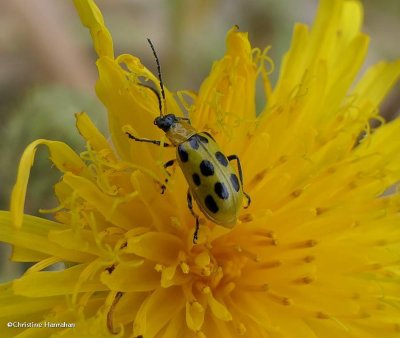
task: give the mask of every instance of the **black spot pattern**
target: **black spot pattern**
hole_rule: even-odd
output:
[[[218,151],[215,154],[216,159],[217,159],[220,164],[226,167],[228,166],[228,161],[224,154],[222,152]]]
[[[197,136],[200,142],[206,144],[210,141],[205,137],[199,134]]]
[[[189,157],[189,155],[185,149],[184,148],[182,144],[178,146],[178,153],[181,161],[183,162],[187,162]]]
[[[197,150],[199,147],[199,142],[198,137],[197,135],[193,135],[193,136],[189,138],[189,141],[188,139],[190,145],[192,149]]]
[[[205,176],[212,176],[214,173],[214,168],[213,164],[209,161],[208,160],[204,160],[200,163],[200,167],[201,173]]]
[[[214,190],[218,197],[225,200],[229,198],[229,193],[227,189],[225,184],[220,182],[216,182],[214,186]]]
[[[199,186],[201,183],[200,176],[196,173],[195,172],[192,176],[193,181],[196,186]]]
[[[208,209],[213,213],[217,213],[219,210],[217,204],[214,199],[211,195],[207,195],[205,199],[205,204]]]
[[[236,175],[237,174],[232,174],[231,173],[230,178],[232,185],[236,192],[238,192],[240,188],[240,186],[238,178]]]

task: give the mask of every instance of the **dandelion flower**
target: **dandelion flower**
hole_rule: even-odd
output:
[[[12,194],[11,212],[0,212],[0,239],[13,244],[12,260],[37,262],[20,278],[1,286],[0,316],[4,326],[6,321],[59,322],[76,322],[75,328],[2,328],[2,336],[46,337],[228,337],[308,338],[323,337],[400,337],[400,196],[395,187],[400,177],[400,120],[385,123],[377,108],[400,75],[400,62],[382,62],[372,67],[354,84],[367,52],[368,36],[361,33],[362,7],[359,1],[321,0],[313,27],[296,24],[290,49],[284,57],[277,84],[272,86],[269,80],[271,62],[265,50],[251,47],[247,34],[233,28],[227,33],[227,52],[214,66],[197,93],[181,92],[176,95],[166,90],[167,111],[183,117],[185,106],[194,126],[213,135],[225,153],[238,155],[243,163],[245,186],[253,201],[249,209],[243,209],[233,230],[213,224],[201,214],[199,241],[193,245],[194,220],[186,205],[187,182],[178,168],[170,177],[165,194],[160,194],[160,183],[167,177],[162,164],[173,157],[175,151],[129,140],[125,133],[128,129],[140,137],[164,140],[163,134],[152,123],[159,113],[157,96],[139,83],[150,83],[158,89],[158,79],[132,55],[114,56],[112,40],[99,10],[92,0],[76,0],[75,4],[84,25],[89,28],[98,57],[99,79],[96,86],[97,94],[108,110],[112,147],[84,113],[77,114],[77,128],[87,143],[87,150],[78,155],[64,143],[39,139],[28,146],[21,159],[17,181]],[[51,162],[63,173],[54,189],[60,205],[51,211],[54,221],[22,214],[26,188],[35,150],[41,144],[49,149]],[[258,76],[263,80],[266,103],[260,115],[255,111],[255,87]],[[66,267],[59,271],[43,271],[47,267],[62,262]],[[191,95],[193,101],[190,105],[183,100],[184,94]],[[379,120],[379,127],[370,129],[370,120]]]

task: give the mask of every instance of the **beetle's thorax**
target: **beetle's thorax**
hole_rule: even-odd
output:
[[[170,129],[166,133],[166,135],[173,145],[177,146],[182,143],[189,139],[192,136],[198,132],[187,122],[182,120],[180,120],[172,125]]]
[[[173,145],[177,146],[187,140],[192,136],[198,132],[190,125],[190,124],[187,120],[177,117],[173,114],[169,114],[163,116],[157,117],[154,122],[155,126],[156,125],[165,132],[167,137]]]

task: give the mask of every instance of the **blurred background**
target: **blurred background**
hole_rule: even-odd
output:
[[[58,1],[50,0],[15,0],[0,2],[0,151],[2,164],[0,168],[0,209],[8,209],[10,192],[15,180],[18,162],[24,148],[37,137],[64,141],[77,151],[83,150],[84,145],[75,128],[74,112],[86,111],[102,131],[106,133],[106,115],[105,110],[95,96],[94,87],[97,75],[95,64],[96,59],[88,31],[82,27],[71,0]],[[113,37],[116,54],[131,53],[141,58],[143,63],[154,71],[155,67],[152,53],[146,41],[147,36],[152,39],[161,60],[164,81],[171,90],[189,89],[197,91],[202,80],[208,73],[213,61],[221,57],[225,49],[225,34],[236,23],[242,31],[248,31],[252,45],[262,48],[272,45],[270,55],[275,62],[276,70],[273,76],[277,76],[281,57],[289,47],[293,23],[298,22],[312,23],[318,0],[253,0],[241,1],[223,0],[171,1],[155,0],[97,0]],[[397,40],[400,29],[400,0],[364,0],[365,14],[364,31],[372,37],[367,65],[382,59],[400,58],[400,45]],[[50,208],[56,205],[51,187],[59,178],[58,172],[49,165],[47,149],[39,149],[31,175],[25,211],[36,216],[39,208]],[[21,274],[27,266],[9,262],[10,247],[0,242],[0,282],[10,280]],[[382,106],[382,112],[389,120],[398,114],[400,106],[400,88],[398,85]]]

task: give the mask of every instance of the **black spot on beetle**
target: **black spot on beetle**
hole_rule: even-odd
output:
[[[216,182],[214,186],[214,190],[215,192],[220,198],[225,200],[228,199],[229,195],[229,193],[227,189],[225,184],[220,182]]]
[[[240,186],[238,178],[236,175],[237,174],[232,174],[231,173],[230,178],[232,185],[236,192],[238,192],[240,188]]]
[[[208,160],[204,160],[200,163],[200,167],[201,173],[205,176],[212,176],[214,173],[214,168],[213,164],[209,161]]]
[[[197,136],[200,142],[206,144],[210,141],[205,137],[199,134]]]
[[[193,181],[196,186],[199,186],[201,183],[200,176],[196,173],[195,172],[192,176]]]
[[[197,135],[194,135],[190,137],[188,141],[192,149],[197,150],[199,147],[199,141]]]
[[[205,199],[205,204],[206,206],[211,212],[216,213],[217,213],[219,209],[217,205],[217,204],[214,199],[211,195],[207,195]]]
[[[185,149],[184,148],[182,144],[178,146],[178,153],[181,161],[183,162],[187,162],[189,157],[189,155]]]
[[[218,151],[215,154],[216,159],[217,159],[220,164],[226,167],[228,166],[228,161],[224,154],[222,152]]]

